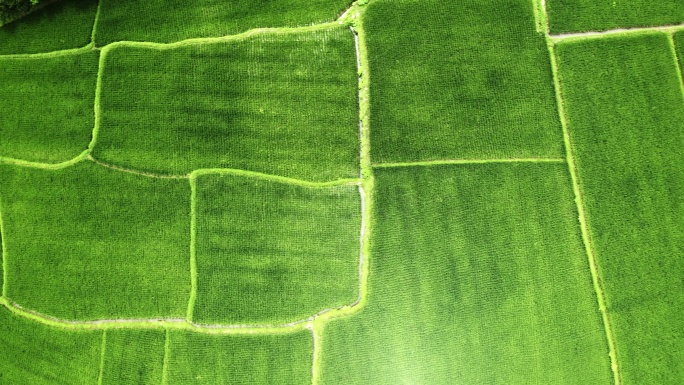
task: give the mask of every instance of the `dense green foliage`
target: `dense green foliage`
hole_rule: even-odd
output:
[[[126,385],[161,384],[165,343],[165,332],[161,330],[121,330],[113,329],[106,332],[106,344],[104,348],[104,365],[102,369],[102,381],[98,384],[105,385]]]
[[[608,351],[577,223],[577,217],[566,166],[561,164],[491,164],[485,165],[410,167],[376,170],[375,210],[368,303],[362,313],[326,325],[322,339],[322,384],[392,385],[397,384],[606,384],[610,382]]]
[[[90,141],[94,123],[93,107],[99,51],[91,51],[76,54],[60,56],[15,58],[0,57],[0,82],[2,89],[0,124],[0,157],[9,157],[31,161],[55,163],[65,161],[73,158],[86,149]]]
[[[16,21],[0,27],[0,54],[16,54],[46,52],[50,51],[83,47],[91,42],[91,33],[97,8],[97,0],[59,0]]]
[[[168,379],[166,385],[211,385],[220,384],[243,385],[310,385],[313,343],[311,333],[307,331],[283,335],[258,335],[252,336],[230,335],[221,336],[178,331],[169,333]]]
[[[358,295],[359,238],[361,222],[360,196],[357,186],[308,187],[231,175],[206,175],[197,179],[197,240],[196,251],[198,278],[198,292],[193,321],[203,323],[242,324],[285,323],[308,317],[321,310],[353,303]]]
[[[8,275],[6,296],[22,305],[39,312],[64,319],[89,319],[181,317],[185,316],[190,290],[189,252],[190,238],[190,187],[187,181],[152,178],[118,172],[87,162],[56,171],[0,165],[0,209],[2,213],[4,244],[3,256]]]
[[[343,12],[352,2],[351,0],[272,0],[268,1],[240,0],[148,0],[144,1],[134,0],[101,0],[101,12],[95,35],[96,44],[100,46],[116,41],[138,41],[171,42],[189,38],[222,36],[240,33],[252,28],[305,26],[333,20]]]
[[[100,104],[102,118],[94,157],[111,163],[136,169],[168,173],[186,173],[199,168],[228,167],[311,180],[329,180],[345,177],[356,177],[359,173],[358,158],[359,148],[356,68],[353,37],[349,29],[340,27],[321,31],[292,33],[267,33],[235,41],[161,49],[119,46],[106,53]]]
[[[673,35],[674,42],[677,56],[678,56],[678,62],[680,70],[684,67],[684,30],[681,30]]]
[[[680,0],[661,0],[655,1],[642,0],[545,0],[549,18],[550,33],[561,33],[608,30],[610,29],[679,24],[684,23],[684,3]]]
[[[392,162],[463,158],[530,157],[562,157],[562,133],[554,101],[551,69],[543,35],[536,34],[531,0],[453,1],[426,0],[417,2],[378,1],[369,5],[363,19],[367,33],[370,72],[371,142],[373,162]]]
[[[98,376],[100,359],[101,331],[70,331],[55,329],[16,316],[0,305],[0,384],[58,385],[95,384]]]
[[[559,44],[557,50],[563,96],[567,107],[568,121],[593,242],[603,281],[609,315],[614,326],[618,360],[625,385],[638,384],[680,384],[684,376],[684,299],[681,288],[684,281],[684,205],[684,172],[681,149],[684,144],[684,98],[677,74],[677,68],[665,34],[652,33],[631,37],[616,37]]]

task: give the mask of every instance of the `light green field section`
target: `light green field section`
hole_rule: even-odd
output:
[[[661,0],[657,1],[643,0],[546,0],[546,8],[548,12],[550,32],[554,34],[565,33],[608,30],[613,29],[681,24],[684,23],[684,3],[680,0]]]
[[[639,384],[681,384],[684,373],[684,295],[681,289],[684,281],[684,204],[684,176],[682,148],[684,144],[684,99],[677,74],[676,62],[666,35],[654,33],[631,37],[617,37],[560,44],[557,48],[562,94],[566,104],[568,124],[586,209],[589,228],[603,284],[610,319],[614,330],[618,362],[624,385]]]
[[[91,36],[97,8],[97,0],[61,0],[46,6],[40,10],[34,12],[25,17],[0,27],[0,54],[21,54],[46,52],[84,47],[91,42]]]
[[[548,384],[611,385],[608,350],[581,238],[567,168],[561,164],[487,164],[376,169],[376,183],[368,301],[361,313],[326,324],[321,341],[321,384],[472,384]]]
[[[98,379],[102,331],[68,331],[49,327],[15,316],[5,308],[0,306],[0,384],[13,385],[25,384],[36,385],[57,385],[96,384]]]
[[[562,132],[556,110],[549,59],[543,35],[536,33],[531,0],[446,1],[427,0],[418,2],[378,2],[370,4],[364,14],[363,24],[367,34],[370,74],[371,155],[374,162],[408,162],[444,159],[562,157]]]
[[[96,29],[95,39],[98,46],[121,40],[138,41],[171,42],[189,38],[222,36],[236,34],[253,28],[306,26],[335,20],[353,2],[349,0],[273,0],[269,1],[239,0],[226,1],[220,0],[151,0],[142,2],[135,0],[102,0],[100,17]]]
[[[106,337],[104,364],[102,371],[102,379],[99,385],[125,385],[162,384],[162,372],[163,368],[166,336],[164,330],[137,330],[113,329],[106,331]]]
[[[106,52],[100,104],[101,120],[94,157],[117,165],[163,173],[187,173],[195,169],[220,167],[241,169],[310,180],[331,180],[344,177],[356,177],[359,173],[359,153],[357,91],[357,75],[353,34],[347,27],[310,32],[262,34],[234,41],[164,49],[118,46]]]
[[[357,299],[359,284],[359,262],[361,219],[361,205],[358,185],[323,187],[311,187],[239,176],[214,174],[197,177],[196,222],[197,299],[193,320],[200,323],[225,324],[286,323],[306,318],[324,309],[350,304]]]
[[[2,87],[3,96],[0,100],[0,156],[37,162],[58,163],[74,158],[88,147],[94,124],[94,114],[93,109],[98,63],[99,51],[89,51],[64,56],[21,58],[0,57],[0,83]]]
[[[115,171],[85,161],[65,169],[54,171],[0,165],[0,210],[2,217],[7,297],[26,308],[55,317],[72,320],[132,318],[184,317],[190,292],[190,187],[188,181],[151,178]]]
[[[213,335],[188,332],[169,332],[169,352],[165,385],[209,385],[220,384],[243,385],[310,385],[313,343],[311,332],[305,330],[294,334],[276,335]]]

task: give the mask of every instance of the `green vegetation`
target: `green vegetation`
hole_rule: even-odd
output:
[[[0,384],[59,385],[88,384],[97,384],[100,359],[101,331],[69,331],[52,328],[15,316],[0,305]]]
[[[536,33],[531,0],[463,1],[425,0],[418,2],[372,2],[364,13],[363,24],[367,33],[370,73],[371,156],[374,162],[410,162],[441,159],[558,157],[562,156],[562,132],[556,110],[550,65],[544,37]]]
[[[23,54],[43,52],[84,47],[91,42],[91,34],[97,8],[97,0],[58,0],[21,19],[0,27],[0,54]]]
[[[190,187],[187,181],[152,178],[113,171],[86,161],[58,171],[0,165],[0,199],[3,224],[4,255],[7,278],[5,296],[32,310],[63,319],[83,320],[121,318],[184,318],[190,289],[189,251],[190,239]]]
[[[311,187],[231,175],[210,174],[199,176],[196,182],[196,221],[197,299],[193,321],[201,323],[239,324],[284,323],[306,318],[323,309],[350,304],[356,300],[358,293],[361,212],[359,191],[357,185],[344,185],[328,187]]]
[[[97,73],[98,51],[86,51],[69,55],[26,57],[22,58],[0,57],[0,82],[3,92],[0,107],[2,111],[0,117],[0,156],[38,162],[58,163],[74,158],[86,149],[91,138],[94,122],[93,106]]]
[[[657,1],[643,0],[546,0],[546,7],[548,12],[550,32],[555,34],[562,33],[609,30],[610,29],[680,24],[684,22],[684,6],[681,0],[661,0]]]
[[[131,0],[101,0],[101,13],[95,35],[97,45],[101,46],[116,41],[135,41],[172,42],[190,38],[223,36],[240,33],[252,28],[273,27],[286,27],[303,26],[332,21],[338,16],[351,4],[352,0],[278,0],[272,1],[236,0],[227,1],[221,0],[149,0],[145,1]]]
[[[673,34],[673,41],[675,45],[676,53],[678,57],[678,61],[680,72],[684,69],[684,30],[682,30]]]
[[[161,330],[121,330],[113,329],[106,331],[106,338],[104,362],[101,385],[129,385],[152,384],[161,384],[166,338],[165,332]]]
[[[199,168],[227,167],[317,181],[359,176],[359,159],[357,80],[353,36],[347,27],[292,33],[267,33],[233,41],[169,48],[121,45],[106,51],[100,101],[101,119],[94,155],[97,159],[121,166],[154,172],[184,174]]]
[[[311,385],[312,335],[308,330],[292,334],[280,335],[252,335],[245,336],[231,335],[225,336],[201,334],[189,332],[169,332],[169,346],[167,385],[203,385],[225,384],[238,385]]]
[[[326,324],[321,342],[322,384],[534,384],[610,384],[608,351],[577,223],[577,217],[566,166],[561,164],[519,164],[457,165],[376,169],[375,209],[368,302],[361,313]]]
[[[610,319],[613,325],[618,361],[624,385],[637,384],[681,384],[684,375],[684,312],[684,300],[681,289],[684,278],[682,254],[684,247],[684,206],[680,203],[684,193],[684,170],[682,166],[681,149],[684,142],[684,99],[675,61],[666,34],[650,33],[636,36],[611,37],[558,44],[557,48],[562,94],[566,105],[569,129],[585,203],[590,233],[599,265]]]

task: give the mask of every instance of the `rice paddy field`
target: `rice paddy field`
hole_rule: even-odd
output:
[[[0,286],[0,385],[262,384],[267,385],[531,385],[680,385],[684,380],[684,5],[680,1],[488,0],[344,0],[198,1],[58,0],[0,27]]]

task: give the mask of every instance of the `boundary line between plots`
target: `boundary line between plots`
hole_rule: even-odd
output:
[[[89,151],[86,157],[87,160],[92,162],[100,166],[125,173],[128,173],[152,178],[165,179],[188,179],[191,175],[182,175],[160,174],[144,171],[140,171],[119,166],[110,164],[100,161],[92,156]]]
[[[45,163],[29,161],[18,159],[0,156],[0,164],[9,164],[22,167],[42,169],[49,170],[58,170],[69,167],[82,161],[87,158],[90,151],[89,150],[85,150],[77,156],[69,160],[58,163]]]
[[[344,178],[331,181],[321,182],[316,182],[303,180],[287,177],[239,169],[223,168],[211,168],[207,169],[199,169],[192,171],[189,175],[190,178],[196,178],[200,176],[213,175],[231,175],[247,177],[286,184],[288,184],[312,188],[321,188],[345,185],[359,185],[362,181],[357,178]]]
[[[168,381],[168,363],[170,350],[169,333],[170,335],[169,329],[165,329],[165,336],[164,353],[162,367],[162,374],[161,385],[166,385]]]
[[[676,45],[674,39],[674,32],[668,33],[668,40],[670,49],[674,59],[674,63],[676,68],[677,75],[679,82],[679,87],[683,97],[684,97],[684,79],[682,73],[682,66],[680,65],[680,61],[677,52]]]
[[[101,5],[102,1],[98,0],[98,3],[91,32],[91,44],[94,49],[96,46],[95,44],[96,28],[98,24],[99,19],[101,10]]]
[[[502,163],[564,163],[567,161],[562,158],[502,158],[500,159],[451,159],[427,161],[405,162],[399,162],[377,163],[372,165],[373,168],[386,168],[405,167],[424,166],[447,165],[485,164]]]
[[[0,294],[0,298],[5,299],[7,294],[8,280],[8,268],[7,257],[6,240],[6,236],[4,228],[2,210],[2,200],[0,196],[0,255],[2,258],[2,263],[3,275],[2,291]]]
[[[548,38],[553,42],[564,41],[570,41],[592,39],[614,36],[637,35],[658,32],[673,33],[684,30],[684,24],[680,24],[678,25],[669,25],[645,27],[623,28],[600,31],[592,31],[576,33],[558,34],[557,35],[547,34]]]
[[[320,357],[321,353],[320,340],[320,335],[311,321],[307,326],[307,329],[311,331],[312,335],[312,358],[311,371],[312,385],[316,385],[320,376]]]
[[[618,364],[616,348],[612,328],[605,301],[605,293],[603,288],[594,250],[585,213],[583,196],[579,182],[577,172],[577,168],[572,149],[570,136],[561,89],[561,84],[553,41],[547,38],[547,44],[553,76],[554,87],[556,96],[557,107],[563,132],[563,137],[568,167],[571,179],[572,185],[581,233],[589,266],[598,306],[601,316],[608,347],[612,374],[613,374],[614,385],[621,385],[622,382]]]
[[[82,47],[51,51],[47,52],[35,53],[11,54],[4,54],[0,55],[0,60],[7,59],[40,59],[58,57],[74,55],[78,54],[92,51],[94,48],[93,44],[90,43]]]
[[[191,192],[190,232],[190,277],[191,287],[186,316],[187,322],[192,322],[193,318],[197,295],[198,276],[197,273],[196,250],[196,215],[197,205],[196,201],[197,195],[196,176],[190,176],[189,181]]]
[[[102,385],[103,381],[103,376],[105,360],[106,348],[107,331],[103,329],[101,339],[101,347],[99,369],[98,380],[97,384]]]
[[[98,63],[98,68],[96,82],[95,94],[93,102],[94,123],[91,135],[91,140],[87,146],[89,153],[93,151],[97,141],[97,136],[98,136],[101,118],[101,108],[100,103],[102,91],[102,82],[103,74],[107,52],[102,50],[99,54]]]

